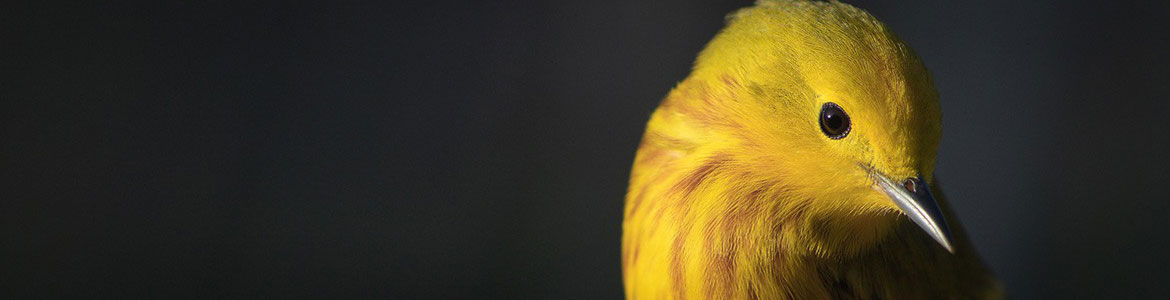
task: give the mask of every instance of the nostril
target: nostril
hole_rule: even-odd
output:
[[[910,179],[906,179],[903,183],[903,187],[904,185],[905,189],[912,193],[917,193],[918,191],[918,185],[917,180],[916,180],[912,178]]]

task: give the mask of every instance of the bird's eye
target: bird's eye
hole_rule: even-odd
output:
[[[825,135],[831,139],[840,139],[845,137],[849,132],[851,128],[850,118],[837,104],[830,102],[826,102],[822,107],[820,114],[820,128]]]

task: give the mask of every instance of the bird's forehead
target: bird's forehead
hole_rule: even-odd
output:
[[[926,77],[924,69],[916,62],[912,61],[903,54],[891,51],[897,47],[866,45],[855,45],[855,47],[842,49],[837,53],[827,55],[812,53],[803,56],[797,61],[800,76],[804,79],[807,87],[823,101],[837,102],[855,113],[863,114],[863,118],[889,125],[901,125],[912,114],[927,112],[926,101],[932,100],[932,87],[922,83]]]
[[[734,15],[729,25],[701,54],[694,73],[701,77],[718,78],[729,75],[740,81],[772,91],[767,99],[782,98],[789,104],[813,110],[820,107],[817,102],[835,102],[842,105],[848,114],[868,127],[882,127],[885,135],[874,139],[898,140],[900,136],[912,135],[931,124],[919,121],[926,120],[938,122],[937,98],[926,70],[907,47],[883,25],[864,11],[840,3],[788,2],[762,2],[758,7],[742,10]]]
[[[834,93],[874,101],[873,105],[907,105],[899,102],[906,99],[908,77],[920,77],[912,73],[924,72],[908,49],[879,22],[867,13],[841,3],[776,3],[766,2],[755,8],[747,9],[736,14],[728,28],[713,41],[700,57],[698,70],[714,73],[734,73],[742,77],[765,81],[778,81],[790,86],[806,86],[819,95]]]

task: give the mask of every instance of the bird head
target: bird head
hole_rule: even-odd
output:
[[[694,145],[689,151],[703,157],[718,157],[721,176],[703,177],[725,192],[714,200],[729,202],[700,204],[709,207],[744,204],[726,199],[754,192],[754,205],[767,213],[752,214],[760,223],[776,224],[781,240],[819,255],[853,255],[887,237],[904,219],[912,222],[944,248],[951,250],[950,232],[930,189],[939,139],[941,114],[931,78],[914,53],[880,23],[864,11],[836,2],[804,2],[776,4],[765,1],[729,16],[729,24],[702,52],[691,75],[663,103],[650,126]]]

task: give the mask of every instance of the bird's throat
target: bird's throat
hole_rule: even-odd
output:
[[[791,252],[801,253],[809,256],[832,259],[846,259],[863,255],[875,248],[895,232],[899,219],[896,214],[875,212],[845,216],[811,216],[802,224],[798,225],[789,248]]]

